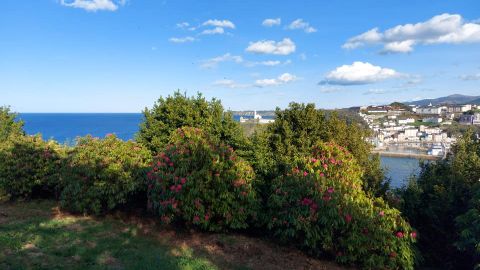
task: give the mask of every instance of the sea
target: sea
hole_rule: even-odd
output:
[[[75,140],[78,136],[82,136],[91,135],[95,137],[103,137],[109,134],[114,134],[122,140],[129,140],[134,138],[139,129],[139,125],[143,119],[142,113],[20,113],[18,118],[24,121],[26,133],[32,135],[40,133],[44,139],[53,139],[61,143],[74,144]],[[419,170],[419,160],[414,158],[392,157],[381,157],[381,162],[387,173],[387,177],[391,178],[391,186],[396,188],[405,185],[412,175],[418,174]],[[239,121],[240,116],[234,115],[234,120]]]

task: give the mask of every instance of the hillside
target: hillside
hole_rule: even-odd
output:
[[[441,97],[433,99],[425,99],[416,101],[408,102],[404,102],[404,103],[409,105],[426,106],[430,104],[434,105],[447,104],[463,104],[467,103],[476,104],[480,104],[480,96],[470,96],[457,94],[453,94],[445,97]]]

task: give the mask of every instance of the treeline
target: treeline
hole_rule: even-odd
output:
[[[422,227],[415,219],[419,215],[428,220],[418,207],[423,197],[429,198],[430,190],[414,193],[411,185],[400,193],[403,202],[390,207],[398,200],[389,191],[378,156],[370,154],[371,146],[364,140],[370,132],[355,121],[346,121],[342,116],[316,109],[314,105],[293,103],[285,110],[276,109],[275,122],[247,137],[229,112],[225,112],[219,100],[207,100],[201,96],[188,97],[177,92],[170,96],[159,99],[153,107],[144,111],[144,120],[134,141],[123,142],[111,134],[104,138],[83,137],[72,147],[60,145],[53,141],[43,141],[40,136],[25,136],[21,124],[7,108],[0,109],[0,194],[11,200],[45,197],[58,199],[63,209],[73,212],[101,215],[113,210],[131,207],[141,207],[157,216],[160,222],[177,224],[212,231],[253,230],[296,246],[313,255],[331,258],[340,263],[367,269],[413,269],[419,258],[429,263],[429,249],[422,246],[431,230],[428,226]],[[468,199],[454,226],[468,231],[469,218],[477,217],[467,210],[479,206]],[[460,254],[469,249],[470,266],[475,258],[468,241],[459,242],[457,237],[451,244]],[[398,209],[403,209],[405,216],[420,232],[410,227]],[[420,185],[428,170],[426,166],[420,178],[414,181]],[[420,240],[421,255],[416,252],[417,236]],[[416,201],[410,200],[408,196],[420,198]],[[478,230],[470,233],[478,235]]]

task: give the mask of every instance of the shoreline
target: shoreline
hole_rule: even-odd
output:
[[[379,156],[392,157],[399,157],[412,158],[430,160],[439,160],[443,157],[439,156],[433,156],[425,154],[410,153],[400,152],[394,152],[378,150],[372,150],[372,153],[377,154],[381,155]]]

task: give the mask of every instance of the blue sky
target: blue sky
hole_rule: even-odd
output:
[[[479,0],[451,1],[264,1],[236,0],[224,1],[62,0],[3,0],[0,21],[0,104],[7,105],[20,112],[138,112],[159,98],[179,89],[193,96],[198,90],[206,96],[220,98],[225,107],[234,110],[285,108],[290,101],[311,102],[322,108],[335,108],[437,97],[456,93],[480,96],[480,4]]]

